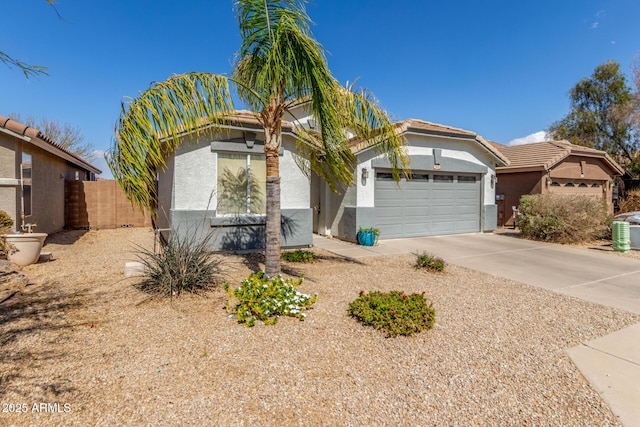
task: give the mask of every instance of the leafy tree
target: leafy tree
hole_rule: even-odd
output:
[[[17,59],[13,58],[4,52],[0,50],[0,61],[6,65],[10,68],[14,66],[19,68],[24,74],[27,79],[32,76],[43,75],[49,75],[46,71],[47,67],[35,65],[29,65]],[[44,0],[56,10],[55,9],[55,4],[56,0]]]
[[[33,117],[28,115],[23,121],[19,114],[11,114],[10,118],[39,130],[46,136],[67,150],[88,161],[95,160],[94,148],[92,144],[86,141],[80,129],[68,123],[62,123],[44,118],[37,120]]]
[[[330,73],[322,47],[311,34],[309,17],[306,11],[306,0],[236,0],[234,5],[238,18],[242,41],[231,77],[215,74],[196,72],[172,76],[165,81],[155,84],[123,106],[116,128],[116,140],[106,159],[114,175],[131,200],[153,212],[154,180],[157,170],[165,167],[165,159],[180,143],[180,135],[184,132],[202,132],[202,118],[206,118],[211,131],[221,130],[235,110],[229,85],[235,89],[240,99],[262,125],[265,134],[266,180],[266,275],[273,276],[280,272],[280,236],[281,230],[279,152],[282,141],[282,118],[292,108],[306,102],[320,127],[318,133],[297,127],[298,150],[309,160],[309,166],[335,188],[339,184],[353,184],[355,160],[345,129],[387,155],[394,167],[394,175],[398,180],[407,163],[403,140],[386,114],[368,91],[341,86]]]
[[[633,125],[634,114],[637,115],[637,105],[634,101],[634,96],[617,62],[610,60],[596,67],[591,77],[580,80],[569,92],[571,109],[567,116],[559,121],[552,124],[548,131],[555,139],[567,139],[576,144],[606,151],[622,163],[628,166],[633,164],[638,155],[639,143],[637,130]]]

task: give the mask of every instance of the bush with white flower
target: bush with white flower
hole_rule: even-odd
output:
[[[238,288],[231,290],[227,282],[224,287],[230,298],[227,308],[230,313],[236,313],[238,322],[246,326],[254,326],[256,320],[260,320],[267,324],[275,324],[280,316],[289,316],[304,320],[306,315],[305,311],[316,302],[317,294],[311,295],[301,293],[295,289],[304,281],[302,276],[298,280],[286,279],[279,275],[269,279],[263,272],[257,272],[244,279]],[[237,299],[238,303],[233,306],[232,299]]]

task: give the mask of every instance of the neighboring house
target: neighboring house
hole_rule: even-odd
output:
[[[505,146],[493,143],[495,147],[509,159],[510,165],[497,168],[498,180],[496,194],[498,206],[498,225],[512,226],[514,222],[514,210],[518,207],[521,196],[529,194],[543,194],[547,193],[588,195],[599,198],[606,202],[613,214],[613,195],[614,177],[623,175],[624,171],[606,152],[572,144],[565,140],[561,141],[550,141],[513,146]]]
[[[14,221],[14,228],[19,231],[24,224],[37,224],[36,232],[52,233],[63,229],[65,225],[65,180],[93,180],[101,171],[64,148],[44,135],[38,130],[6,117],[0,115],[0,209],[8,213]]]
[[[211,232],[213,250],[245,251],[264,248],[266,183],[266,172],[263,129],[253,113],[239,110],[226,129],[212,136],[204,133],[198,137],[194,135],[186,135],[182,144],[167,160],[167,167],[158,173],[158,207],[157,228],[170,229],[182,236],[201,238]],[[312,211],[310,207],[310,192],[309,179],[303,171],[305,162],[296,155],[294,130],[292,124],[285,121],[282,125],[282,147],[280,160],[282,227],[282,247],[312,246]]]
[[[412,178],[408,181],[403,178],[400,183],[394,181],[391,174],[391,165],[384,155],[377,154],[374,148],[362,148],[354,143],[353,150],[357,157],[357,165],[355,173],[356,185],[348,188],[341,194],[333,193],[324,182],[316,176],[312,176],[311,204],[314,209],[314,231],[322,235],[330,235],[344,240],[355,241],[359,227],[377,227],[380,231],[380,239],[465,233],[494,230],[497,224],[497,208],[495,202],[495,166],[507,166],[508,160],[488,142],[474,132],[414,119],[409,119],[397,124],[398,130],[406,139]]]

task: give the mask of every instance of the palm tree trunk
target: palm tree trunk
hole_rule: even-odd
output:
[[[265,126],[266,182],[266,227],[265,274],[269,277],[273,277],[280,273],[281,233],[281,212],[279,162],[279,151],[281,143],[281,134],[278,129],[269,129]]]

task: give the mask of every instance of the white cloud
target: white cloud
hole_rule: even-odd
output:
[[[597,29],[599,24],[599,22],[595,21],[597,22],[592,23],[591,28],[592,29]]]
[[[510,146],[520,145],[529,143],[540,142],[548,140],[546,131],[539,131],[529,135],[511,140],[507,145]]]

